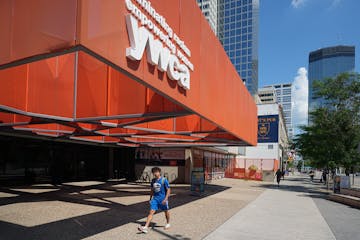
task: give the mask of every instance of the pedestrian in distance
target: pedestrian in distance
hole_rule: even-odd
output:
[[[150,202],[149,200],[150,205],[150,209],[145,226],[138,226],[138,230],[144,233],[148,233],[148,229],[154,215],[156,211],[160,210],[164,211],[166,219],[166,224],[164,228],[166,230],[170,228],[170,217],[168,200],[170,195],[170,187],[169,183],[167,179],[161,176],[161,168],[157,167],[152,168],[152,172],[155,178],[151,180]]]
[[[322,179],[324,183],[325,186],[327,182],[327,171],[325,168],[322,173]]]
[[[314,172],[312,169],[309,173],[309,174],[311,181],[312,182],[313,182],[315,173]]]
[[[283,175],[282,176],[282,171],[279,169],[278,169],[275,174],[278,186],[279,187],[280,182],[281,178]]]

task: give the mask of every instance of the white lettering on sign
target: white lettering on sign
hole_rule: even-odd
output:
[[[165,18],[158,14],[152,6],[150,1],[142,0],[135,0],[149,15],[153,17],[158,24],[167,32],[165,33],[158,27],[134,4],[129,0],[125,0],[126,7],[131,14],[126,15],[126,22],[130,45],[126,50],[126,56],[133,60],[141,60],[146,48],[147,57],[147,61],[158,68],[162,72],[166,71],[169,78],[177,81],[180,86],[187,90],[190,90],[190,69],[194,72],[194,67],[188,58],[192,54],[183,41],[177,36],[166,22]],[[177,45],[181,48],[177,49],[176,45]],[[174,40],[176,44],[171,41]]]

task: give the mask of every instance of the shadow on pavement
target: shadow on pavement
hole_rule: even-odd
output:
[[[12,197],[0,197],[0,239],[64,239],[68,240],[83,239],[123,225],[129,223],[137,223],[139,219],[146,217],[148,210],[148,199],[149,189],[148,185],[138,184],[123,182],[105,182],[89,186],[61,185],[50,185],[0,188],[0,192]],[[29,212],[27,204],[38,203],[40,207],[43,201],[58,202],[64,205],[65,214],[60,214],[61,216],[72,215],[67,213],[66,205],[73,203],[93,207],[100,210],[89,212],[83,211],[79,216],[69,217],[64,217],[61,219],[51,218],[58,213],[55,212],[46,212],[45,223],[38,224],[23,224],[23,215],[16,216],[10,209],[7,213],[6,209],[16,204],[16,213],[21,212],[23,207],[25,212]],[[172,195],[170,200],[171,208],[180,206],[228,189],[228,187],[213,185],[207,185],[203,196],[190,196],[189,185],[172,185]],[[185,236],[176,235],[172,236],[155,226],[154,230],[164,236],[164,239],[190,239]],[[41,219],[45,216],[38,216],[35,209],[33,215],[30,215],[30,219]],[[4,211],[8,214],[13,214],[10,219],[3,215]],[[50,220],[46,221],[49,214]],[[74,208],[81,208],[80,205]],[[136,228],[133,233],[136,234]],[[50,207],[49,211],[53,211]]]

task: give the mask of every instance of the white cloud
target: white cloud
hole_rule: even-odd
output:
[[[308,118],[308,80],[307,71],[305,67],[300,67],[297,72],[297,76],[294,78],[292,90],[293,102],[292,107],[293,107],[292,111],[293,115],[293,124],[295,128],[295,133],[296,135],[299,131],[298,126],[307,124]]]
[[[294,8],[298,8],[304,5],[306,1],[307,0],[292,0],[291,2],[291,6]]]

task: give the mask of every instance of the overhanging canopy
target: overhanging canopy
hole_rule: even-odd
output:
[[[190,72],[190,89],[185,89],[165,71],[159,71],[159,67],[148,62],[149,49],[148,44],[141,60],[134,60],[126,56],[126,49],[131,47],[129,28],[126,23],[126,16],[133,14],[127,4],[133,4],[149,19],[153,18],[137,0],[115,0],[109,1],[89,0],[19,1],[0,1],[0,133],[18,132],[55,138],[111,144],[122,146],[216,146],[256,145],[257,121],[256,106],[218,40],[211,30],[194,1],[183,0],[161,1],[152,1],[151,5],[156,12],[162,14],[168,25],[181,39],[186,48],[174,39],[172,41],[195,67]],[[165,33],[167,29],[154,19],[154,24]],[[185,65],[185,60],[178,55],[180,64]],[[191,55],[187,54],[186,47],[191,51]],[[140,19],[137,28],[142,28]],[[182,70],[174,66],[175,72]]]

